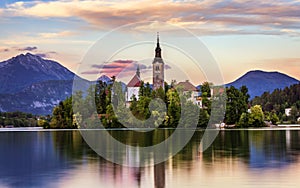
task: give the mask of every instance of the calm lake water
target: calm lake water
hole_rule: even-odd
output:
[[[176,187],[180,188],[187,187],[236,187],[240,188],[249,187],[299,187],[300,183],[300,130],[296,129],[291,130],[279,129],[272,130],[229,130],[221,131],[211,147],[203,153],[199,153],[199,144],[203,134],[201,130],[197,131],[187,146],[179,153],[164,163],[158,164],[153,166],[136,168],[126,167],[111,163],[98,156],[83,140],[79,131],[0,131],[0,187],[78,187],[124,187],[128,188],[141,187]],[[165,138],[172,134],[173,130],[158,130],[146,135],[137,135],[130,131],[116,131],[110,131],[111,135],[127,144],[149,145],[158,139]]]

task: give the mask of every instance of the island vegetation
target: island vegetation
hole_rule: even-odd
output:
[[[125,99],[114,102],[117,92],[120,96],[123,91],[121,82],[114,82],[114,84],[107,84],[99,80],[96,84],[90,87],[86,94],[79,92],[59,103],[53,110],[52,116],[40,116],[19,112],[0,112],[0,127],[33,127],[38,126],[46,128],[61,128],[65,129],[74,128],[81,128],[78,120],[85,118],[91,120],[98,118],[105,128],[124,128],[124,122],[119,122],[120,115],[125,119],[127,124],[137,128],[150,127],[135,120],[145,120],[152,116],[156,117],[157,121],[152,122],[154,128],[175,128],[178,126],[181,116],[191,116],[181,125],[187,128],[194,123],[187,120],[194,120],[196,115],[198,118],[197,127],[206,129],[212,116],[212,102],[224,96],[227,104],[219,108],[226,106],[223,117],[223,122],[213,122],[216,123],[224,123],[230,127],[242,128],[253,127],[263,127],[269,125],[274,125],[281,123],[293,124],[298,123],[298,119],[300,112],[300,84],[296,84],[282,89],[276,89],[272,92],[265,92],[260,96],[250,100],[247,87],[236,88],[232,86],[225,88],[224,92],[217,95],[211,96],[211,88],[217,88],[210,83],[205,82],[201,85],[202,101],[202,108],[200,108],[192,102],[188,100],[190,93],[186,93],[182,94],[181,88],[175,88],[173,83],[169,85],[165,82],[165,88],[153,91],[149,83],[142,83],[140,89],[138,97],[133,97],[130,105],[126,105]],[[152,99],[161,99],[166,105],[166,112],[149,110],[149,106]],[[79,114],[74,112],[74,105],[87,107]],[[92,103],[96,103],[96,114],[91,113],[94,109],[88,107],[93,106]],[[114,109],[114,103],[118,103],[119,107]],[[182,108],[187,109],[185,114],[182,114]],[[73,105],[74,96],[77,102]],[[119,114],[114,113],[117,108]],[[160,104],[152,103],[155,106]],[[113,85],[118,87],[113,89]],[[289,109],[289,114],[287,114],[287,109]],[[129,112],[134,116],[129,116]]]
[[[188,100],[190,93],[182,93],[179,88],[175,88],[173,83],[169,85],[165,83],[165,89],[152,90],[149,83],[141,83],[138,99],[134,96],[128,108],[125,103],[125,96],[121,97],[122,92],[122,85],[119,81],[112,84],[107,84],[99,80],[94,86],[90,87],[85,97],[82,92],[78,92],[74,95],[61,102],[53,109],[53,116],[48,128],[77,128],[81,125],[77,121],[87,118],[91,121],[99,118],[102,124],[106,128],[124,128],[123,123],[118,122],[118,117],[122,116],[132,127],[144,128],[144,124],[136,124],[135,118],[142,120],[148,119],[151,115],[156,117],[161,123],[153,122],[153,127],[166,128],[173,128],[177,127],[181,116],[195,116],[195,111],[198,118],[197,128],[206,128],[212,115],[211,109],[213,101],[222,97],[226,97],[226,106],[224,118],[224,123],[228,125],[233,125],[236,127],[262,127],[266,125],[264,121],[271,119],[275,125],[277,120],[274,113],[263,113],[261,106],[256,104],[250,107],[251,102],[247,87],[243,86],[238,89],[232,86],[225,89],[225,92],[212,96],[210,91],[213,86],[209,82],[204,82],[201,87],[202,99],[202,109]],[[158,98],[165,102],[167,109],[165,114],[158,111],[149,111],[150,100]],[[72,107],[76,106],[84,106],[87,108],[82,111],[75,113]],[[114,103],[120,104],[117,109],[120,113],[117,117],[114,111]],[[91,112],[94,110],[89,108],[94,101],[96,105],[96,114]],[[194,122],[185,121],[182,127],[187,127]],[[116,93],[120,93],[118,99],[124,99],[119,101],[114,102]],[[190,113],[181,114],[181,108],[185,108]],[[135,116],[129,116],[126,110],[127,108]],[[76,103],[72,105],[72,97],[76,97]],[[225,105],[219,107],[224,109]],[[112,88],[114,84],[116,88]],[[189,119],[193,121],[193,117]],[[221,122],[213,122],[216,123],[223,123]],[[116,91],[112,92],[113,89]]]

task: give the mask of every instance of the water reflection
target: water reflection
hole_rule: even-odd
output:
[[[147,167],[140,167],[130,168],[111,163],[100,157],[85,143],[78,131],[24,132],[0,132],[0,187],[110,187],[187,187],[204,186],[217,187],[235,184],[233,187],[252,187],[256,185],[260,187],[280,187],[295,186],[300,183],[296,177],[300,177],[300,165],[299,161],[300,147],[300,131],[296,130],[232,130],[230,131],[221,131],[211,147],[203,153],[198,153],[203,131],[197,131],[187,146],[180,152],[166,162]],[[145,146],[163,140],[173,133],[168,130],[160,130],[147,135],[142,139],[138,139],[136,134],[129,131],[110,131],[111,135],[125,143]],[[138,162],[143,154],[127,149],[123,151],[118,151],[123,160]],[[153,164],[158,154],[154,153],[148,163]],[[104,142],[106,151],[112,154],[112,148]],[[173,148],[169,148],[164,152],[169,152]]]

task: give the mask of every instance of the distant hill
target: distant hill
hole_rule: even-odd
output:
[[[19,111],[37,114],[51,114],[53,107],[57,105],[61,101],[72,95],[73,80],[76,75],[76,79],[82,79],[57,62],[41,58],[42,57],[28,53],[24,55],[22,54],[0,63],[0,111]],[[87,88],[90,83],[82,78],[83,87]]]
[[[109,77],[105,75],[100,76],[97,80],[97,81],[101,81],[106,83],[107,84],[111,84],[112,83],[112,79]]]
[[[0,93],[7,93],[9,94],[18,92],[29,86],[34,83],[51,80],[71,80],[74,78],[75,74],[70,71],[66,68],[57,62],[50,60],[44,59],[39,56],[28,53],[26,55],[22,54],[0,63],[0,81],[1,85],[0,89]]]
[[[73,86],[72,80],[57,80],[55,81],[46,81],[33,84],[30,86],[19,92],[10,94],[0,94],[0,110],[7,111],[20,111],[25,112],[42,115],[43,114],[51,114],[54,107],[61,101],[65,99],[70,96],[71,96],[72,92],[72,84]]]
[[[232,86],[239,88],[244,85],[246,85],[249,91],[249,96],[250,94],[251,99],[262,94],[267,91],[272,92],[274,89],[279,88],[284,88],[294,84],[300,83],[298,82],[300,81],[287,75],[279,72],[268,72],[257,70],[254,71],[250,71],[248,72],[244,75],[236,80],[236,81],[226,84],[227,87]]]

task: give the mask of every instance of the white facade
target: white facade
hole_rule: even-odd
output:
[[[200,94],[201,94],[201,92],[195,91],[184,91],[184,93],[183,91],[184,95],[190,95],[188,99],[186,99],[193,102],[193,104],[194,104],[201,108],[202,108],[202,98]]]
[[[285,111],[286,116],[290,116],[291,114],[291,108],[286,108]]]
[[[192,92],[191,100],[194,104],[201,108],[202,108],[202,98],[200,94],[201,94],[201,92],[195,91]]]
[[[138,87],[129,87],[127,88],[126,97],[126,101],[132,101],[132,97],[135,96],[138,101],[139,97],[139,92],[140,88]]]

